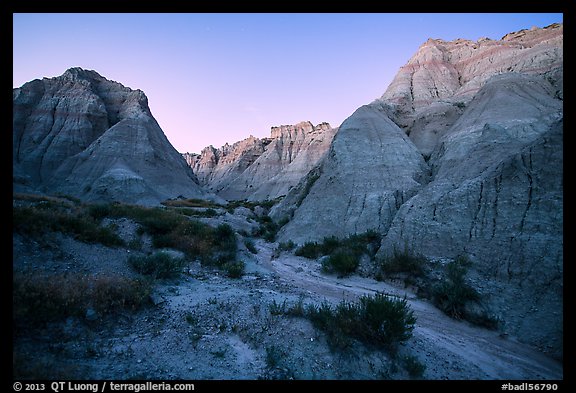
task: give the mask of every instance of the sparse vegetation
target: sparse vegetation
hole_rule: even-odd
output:
[[[151,284],[148,280],[134,279],[111,275],[97,276],[86,276],[78,274],[46,274],[34,273],[32,274],[16,274],[13,278],[13,320],[15,325],[35,327],[51,321],[62,320],[71,316],[82,317],[86,315],[87,310],[91,309],[102,315],[116,312],[120,310],[136,310],[148,303],[151,290]]]
[[[329,304],[324,303],[319,306],[312,305],[307,308],[306,315],[318,329],[323,330],[327,335],[329,343],[334,350],[347,350],[352,344],[352,339],[357,339],[366,344],[385,349],[394,354],[397,350],[398,345],[410,338],[416,320],[405,299],[394,299],[382,294],[377,294],[372,297],[368,296],[363,296],[358,303],[342,302],[333,309]]]
[[[331,273],[335,272],[342,276],[344,276],[353,273],[357,268],[359,264],[359,258],[351,252],[342,250],[335,253],[331,255],[326,259],[322,261],[322,269],[324,272]]]
[[[267,210],[271,208],[276,204],[283,199],[283,196],[270,200],[258,201],[252,201],[242,200],[230,201],[226,207],[230,209],[234,209],[238,207],[244,207],[254,211],[255,208],[259,206]]]
[[[50,200],[46,201],[42,201],[37,204],[32,206],[14,206],[12,219],[13,225],[13,231],[35,237],[41,236],[48,232],[61,232],[72,236],[80,241],[88,243],[100,243],[107,246],[114,247],[124,245],[123,241],[115,232],[112,227],[102,227],[99,222],[79,208],[72,207],[55,202]]]
[[[410,252],[406,246],[403,251],[401,251],[395,248],[393,254],[393,255],[384,258],[379,261],[382,272],[387,275],[399,273],[404,273],[415,276],[423,276],[425,273],[426,259],[424,256]]]
[[[244,244],[248,250],[249,251],[253,254],[258,254],[258,251],[256,247],[255,246],[254,241],[250,239],[246,239],[245,241],[244,239]]]
[[[422,378],[426,369],[426,366],[418,360],[418,358],[412,355],[407,355],[402,358],[402,361],[404,368],[408,373],[410,377],[414,379],[418,379]]]
[[[322,256],[329,256],[322,263],[322,269],[329,273],[334,272],[344,276],[353,273],[359,265],[362,255],[366,255],[373,259],[380,244],[381,235],[373,231],[368,231],[362,234],[355,234],[343,239],[339,239],[335,237],[325,237],[322,243],[312,242],[307,242],[302,246],[296,249],[295,255],[305,257],[311,259],[316,259]]]
[[[229,261],[224,264],[223,267],[227,274],[229,278],[240,278],[244,274],[245,268],[245,263],[242,261]]]
[[[96,206],[91,211],[96,217],[124,217],[132,219],[141,225],[141,232],[150,234],[153,244],[157,248],[172,248],[182,251],[189,259],[199,259],[203,264],[220,268],[225,268],[226,263],[234,261],[237,251],[236,236],[234,231],[228,224],[222,224],[215,228],[196,220],[188,218],[173,209],[159,208],[150,208],[139,206],[114,203],[101,206]],[[227,265],[231,272],[238,271],[239,265]]]
[[[152,243],[155,248],[172,248],[184,252],[187,258],[200,260],[203,264],[225,269],[230,277],[238,277],[242,275],[244,268],[243,262],[235,262],[237,248],[235,231],[228,225],[223,224],[215,228],[186,216],[187,209],[177,208],[154,208],[118,203],[80,204],[56,197],[33,196],[25,194],[19,197],[36,204],[28,206],[15,206],[13,210],[13,231],[31,235],[40,236],[49,231],[59,231],[73,236],[80,241],[115,246],[125,245],[121,238],[116,234],[113,226],[102,226],[102,220],[106,218],[114,219],[127,218],[136,222],[139,226],[137,233],[141,235],[147,233],[152,239]],[[131,264],[143,274],[152,275],[158,278],[172,275],[167,270],[159,271],[164,268],[170,269],[169,265],[178,270],[182,265],[166,256],[157,256],[132,259]],[[205,214],[212,216],[215,212],[210,206],[215,206],[213,202],[191,199],[185,200],[166,201],[166,205],[184,205],[208,207]],[[130,242],[129,248],[141,249],[141,242],[137,239]],[[157,266],[158,271],[154,271],[153,266]]]
[[[198,199],[192,198],[190,199],[173,199],[162,202],[162,205],[170,207],[182,207],[203,208],[218,208],[223,206],[216,203],[208,200]]]
[[[151,255],[145,256],[131,256],[128,260],[129,264],[133,267],[135,271],[141,274],[150,276],[157,279],[175,278],[182,272],[182,269],[185,264],[185,260],[182,258],[176,258],[164,252],[160,251]]]
[[[266,365],[268,369],[274,369],[280,366],[282,359],[286,356],[283,352],[277,345],[266,346]]]
[[[208,218],[212,218],[221,215],[221,213],[218,213],[215,209],[211,208],[200,210],[188,208],[179,208],[175,210],[179,213],[189,217]]]
[[[289,251],[293,250],[296,246],[296,244],[291,240],[287,241],[289,242],[280,242],[277,248],[278,251]]]
[[[296,206],[299,207],[307,196],[315,183],[320,177],[320,174],[316,173],[310,175],[309,176],[306,181],[306,183],[297,201],[296,202]]]
[[[270,303],[269,307],[269,311],[271,315],[284,315],[286,312],[286,300],[282,303],[277,303],[275,299]]]
[[[434,304],[448,315],[456,319],[460,319],[465,318],[465,307],[467,302],[471,301],[475,301],[479,299],[479,294],[471,287],[466,283],[465,276],[471,264],[470,259],[460,256],[446,265],[446,278],[439,284],[434,287],[432,297]]]
[[[260,224],[259,228],[252,234],[255,236],[261,237],[268,242],[274,242],[276,238],[277,233],[282,226],[276,223],[268,216],[257,217],[257,219]]]

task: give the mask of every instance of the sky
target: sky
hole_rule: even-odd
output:
[[[477,40],[483,37],[498,39],[510,32],[563,22],[563,14],[525,13],[456,14],[332,13],[299,14],[277,13],[270,14],[136,13],[80,13],[49,14],[17,13],[13,15],[13,88],[19,87],[30,80],[59,76],[72,67],[94,70],[104,77],[145,93],[152,113],[173,146],[180,152],[199,152],[208,145],[217,147],[253,136],[268,137],[271,127],[309,121],[315,125],[325,121],[337,127],[359,107],[381,96],[399,70],[428,38]]]

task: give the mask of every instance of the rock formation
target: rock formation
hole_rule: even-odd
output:
[[[206,193],[199,187],[197,180],[179,153],[172,147],[149,110],[146,96],[142,91],[130,89],[118,83],[107,80],[94,71],[72,68],[59,77],[32,81],[13,91],[13,179],[15,191],[28,191],[32,190],[71,195],[87,200],[120,201],[145,204],[154,204],[166,199],[180,196],[189,197],[206,197]]]
[[[380,255],[390,254],[395,248],[404,246],[430,257],[453,257],[466,254],[473,262],[477,289],[484,294],[491,311],[502,320],[503,330],[558,356],[562,353],[563,202],[562,161],[563,107],[563,26],[555,24],[542,29],[531,29],[509,34],[500,40],[456,41],[428,40],[400,71],[381,98],[359,109],[341,125],[326,157],[271,213],[276,220],[291,218],[279,233],[280,241],[292,240],[299,243],[332,235],[340,237],[372,229],[384,234]]]
[[[189,164],[202,184],[218,195],[229,200],[260,200],[273,199],[287,194],[291,187],[295,186],[325,155],[336,131],[327,122],[314,126],[309,122],[302,122],[295,125],[284,125],[271,128],[271,138],[258,139],[252,136],[232,145],[227,144],[218,150],[211,146],[204,148],[200,155],[185,155]]]

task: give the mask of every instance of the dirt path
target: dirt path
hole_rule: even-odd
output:
[[[277,259],[272,259],[272,250],[270,245],[261,242],[259,256],[262,265],[278,275],[284,281],[299,288],[312,297],[323,298],[329,301],[353,300],[363,295],[379,292],[398,297],[406,297],[417,318],[414,335],[408,346],[419,355],[428,366],[428,378],[436,379],[562,379],[563,372],[561,363],[529,347],[510,338],[502,338],[497,332],[473,326],[468,323],[457,321],[448,317],[429,303],[418,299],[412,292],[381,282],[357,276],[342,279],[320,273],[318,263],[288,254],[283,254]]]

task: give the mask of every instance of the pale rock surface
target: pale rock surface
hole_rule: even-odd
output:
[[[307,240],[319,240],[328,235],[344,236],[369,230],[386,231],[398,208],[428,182],[429,169],[422,156],[403,131],[386,116],[379,104],[375,103],[361,107],[340,126],[328,153],[320,169],[321,174],[315,182],[308,180],[310,185],[303,188],[305,194],[297,197],[301,204],[294,212],[292,219],[280,232],[280,236],[301,243]],[[278,219],[285,218],[292,201],[288,199],[272,210],[272,216]]]
[[[211,146],[204,149],[200,155],[184,155],[202,184],[218,195],[228,200],[262,200],[273,199],[285,195],[324,157],[337,130],[325,123],[314,126],[309,122],[301,122],[295,125],[284,125],[272,128],[270,138],[259,139],[252,136],[239,142],[216,149]]]
[[[547,76],[554,84],[556,95],[562,98],[562,77],[563,55],[563,24],[554,24],[542,29],[530,29],[508,34],[500,40],[481,39],[476,42],[462,39],[447,41],[439,39],[430,39],[420,47],[415,55],[399,71],[381,98],[389,107],[387,111],[393,120],[406,130],[416,145],[425,155],[429,155],[444,131],[457,119],[463,108],[492,76],[512,72]]]
[[[485,306],[500,319],[502,331],[557,357],[562,357],[563,209],[563,26],[555,24],[545,28],[525,30],[507,35],[500,40],[456,41],[428,40],[402,69],[381,98],[359,109],[341,125],[328,154],[270,213],[275,220],[291,219],[279,232],[279,241],[292,240],[300,244],[334,235],[340,237],[373,229],[385,236],[378,256],[387,256],[397,247],[408,247],[429,257],[448,258],[464,255],[472,260],[473,286],[482,293]]]
[[[201,189],[194,175],[180,154],[173,148],[150,112],[145,94],[104,78],[94,71],[72,68],[59,77],[33,81],[13,90],[13,178],[15,191],[36,191],[67,194],[87,200],[118,201],[146,204],[156,204],[166,199],[180,196],[189,197],[205,197],[210,196]]]

